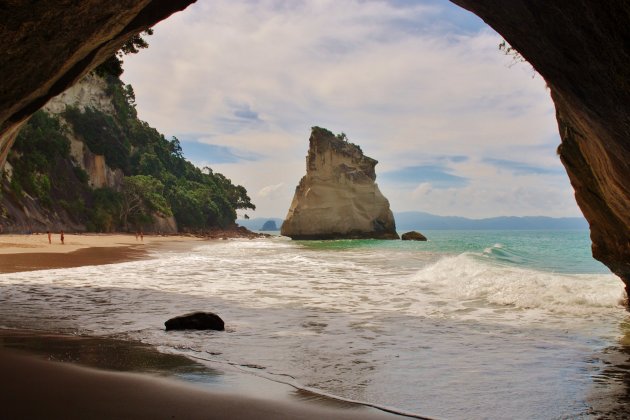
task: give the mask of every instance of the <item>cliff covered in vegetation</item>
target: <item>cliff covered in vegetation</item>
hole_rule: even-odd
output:
[[[102,66],[62,94],[52,99],[23,126],[9,155],[2,176],[2,189],[0,205],[0,222],[5,232],[44,231],[50,229],[103,232],[137,230],[172,233],[178,231],[201,231],[218,227],[228,227],[234,223],[237,209],[254,208],[244,187],[234,185],[226,177],[207,168],[202,171],[184,158],[177,138],[168,139],[137,117],[134,92],[130,85],[124,85],[119,78],[120,72]]]

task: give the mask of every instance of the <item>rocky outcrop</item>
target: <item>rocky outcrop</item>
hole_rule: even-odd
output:
[[[101,77],[90,73],[66,91],[54,97],[44,106],[43,110],[57,117],[63,124],[70,142],[70,150],[75,162],[86,172],[89,178],[88,183],[92,188],[110,187],[118,191],[122,185],[124,174],[122,170],[110,168],[106,163],[104,156],[92,153],[83,141],[75,134],[71,124],[67,123],[63,117],[63,113],[68,105],[83,111],[87,108],[91,108],[113,116],[115,111],[112,101],[112,96],[108,91],[107,82]]]
[[[274,220],[267,220],[260,229],[260,231],[277,231],[279,230]]]
[[[558,151],[574,189],[576,200],[590,225],[593,256],[604,263],[626,283],[626,290],[630,292],[630,41],[630,2],[625,0],[557,2],[542,0],[450,0],[478,15],[498,32],[527,59],[546,81],[556,108],[556,116],[562,141]]]
[[[158,234],[174,234],[178,233],[178,228],[176,219],[172,216],[165,217],[155,214],[153,216],[153,223],[149,225],[146,225],[144,229],[149,232],[154,232]]]
[[[132,36],[148,28],[177,11],[181,11],[196,0],[124,0],[116,1],[94,0],[72,1],[4,2],[0,7],[0,37],[2,44],[0,55],[0,142],[0,170],[3,166],[18,130],[27,118],[47,103],[50,98],[60,94],[113,54]]]
[[[60,94],[50,99],[42,109],[52,114],[60,114],[64,112],[67,106],[73,106],[83,111],[87,108],[94,108],[112,116],[116,111],[112,102],[112,95],[108,92],[108,87],[105,79],[93,73],[89,73],[83,78]]]
[[[416,231],[411,231],[403,234],[401,237],[402,240],[425,241],[427,241],[427,238],[422,234]]]
[[[218,315],[211,312],[195,312],[169,319],[165,323],[165,327],[166,331],[173,330],[213,330],[224,331],[224,322]]]
[[[312,239],[368,238],[389,239],[398,239],[394,219],[387,200],[381,193],[376,183],[375,165],[379,162],[364,155],[359,147],[323,128],[313,127],[309,141],[309,149],[307,159],[307,172],[298,185],[290,208],[281,229],[282,235],[301,240]]]

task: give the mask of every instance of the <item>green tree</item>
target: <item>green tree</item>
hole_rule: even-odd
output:
[[[111,232],[117,230],[121,216],[122,204],[122,194],[110,188],[105,187],[97,189],[93,191],[93,203],[89,220],[88,230],[102,232]]]
[[[142,175],[125,177],[121,193],[121,204],[120,219],[124,229],[128,230],[130,222],[136,225],[141,225],[151,221],[151,216],[154,212],[162,216],[171,216],[172,212],[170,207],[164,196],[164,185],[158,180],[150,176]]]
[[[113,76],[117,78],[121,76],[124,71],[122,67],[124,55],[137,53],[142,49],[148,48],[149,45],[143,37],[144,36],[149,36],[153,34],[153,29],[149,28],[141,33],[133,36],[124,44],[119,51],[118,51],[95,69],[96,73],[102,76],[109,75]]]
[[[13,168],[13,175],[11,181],[11,189],[19,198],[24,191],[39,199],[42,204],[49,207],[52,203],[50,194],[56,180],[59,184],[59,179],[54,176],[56,163],[61,159],[69,158],[70,148],[69,142],[65,135],[65,131],[61,126],[58,119],[40,110],[34,114],[26,125],[21,130],[12,149],[8,159]],[[63,189],[62,185],[56,186]]]
[[[92,152],[99,155],[104,155],[107,163],[110,167],[122,169],[126,173],[130,173],[129,161],[129,157],[131,146],[127,138],[114,118],[114,117],[96,109],[88,107],[81,111],[80,108],[68,106],[63,114],[64,118],[73,126],[75,133],[81,137]]]

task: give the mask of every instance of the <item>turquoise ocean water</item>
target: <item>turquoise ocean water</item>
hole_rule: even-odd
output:
[[[485,259],[489,262],[560,273],[573,273],[596,274],[611,273],[607,267],[592,257],[590,236],[588,230],[559,230],[555,231],[519,230],[508,231],[494,230],[470,230],[466,231],[452,230],[421,231],[430,239],[426,242],[402,241],[353,240],[301,242],[304,246],[314,249],[351,249],[356,248],[394,250],[412,253],[427,252],[456,255],[466,253]]]
[[[630,321],[624,306],[625,293],[621,281],[591,257],[588,231],[424,231],[428,242],[357,240],[300,242],[281,237],[261,239],[200,242],[187,252],[156,251],[151,259],[120,264],[0,275],[0,325],[139,340],[166,352],[182,354],[219,369],[233,369],[324,394],[438,418],[505,418],[528,419],[613,417],[627,407],[630,384],[624,371],[630,352],[624,344],[630,337]],[[195,310],[213,310],[225,319],[227,332],[164,332],[162,323],[170,317]]]

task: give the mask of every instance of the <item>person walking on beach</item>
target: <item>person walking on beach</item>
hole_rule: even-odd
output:
[[[60,239],[63,246],[64,243],[64,233],[62,229],[60,232]]]
[[[140,234],[141,242],[143,242],[143,236],[144,238],[143,232],[141,229]]]
[[[139,232],[137,230],[135,233],[135,238],[137,242],[139,236]]]
[[[50,241],[52,240],[51,235],[52,237],[50,230],[47,230],[47,233],[49,244],[53,243]]]

